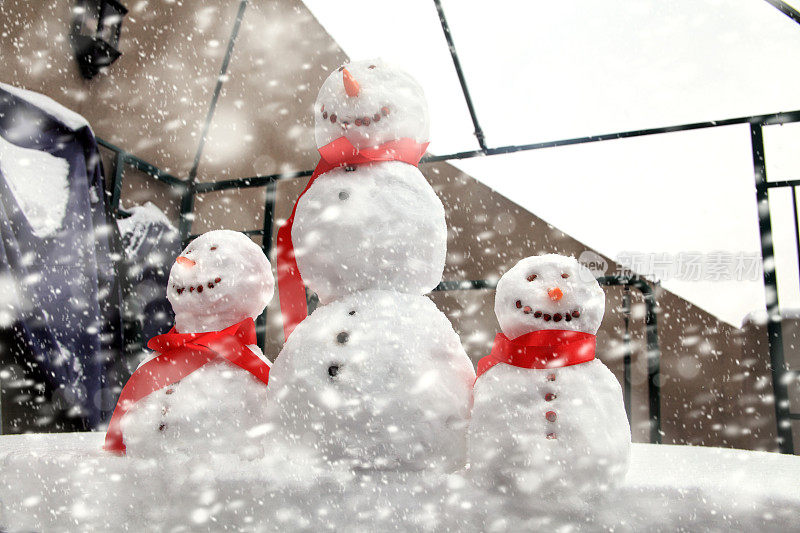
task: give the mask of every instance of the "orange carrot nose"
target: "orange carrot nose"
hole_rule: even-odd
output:
[[[343,69],[343,82],[346,92],[349,97],[357,97],[360,91],[360,86],[359,84],[352,75],[347,69]]]
[[[548,295],[552,301],[558,301],[563,297],[563,293],[560,288],[556,287],[557,288],[552,288],[548,290]]]
[[[194,266],[196,264],[195,261],[183,256],[179,256],[178,258],[177,256],[176,262],[184,266],[189,268]]]

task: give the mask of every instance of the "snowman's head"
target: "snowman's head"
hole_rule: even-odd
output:
[[[540,330],[571,330],[595,334],[599,328],[605,309],[605,294],[589,269],[579,263],[576,259],[555,254],[524,258],[501,277],[496,287],[495,310],[502,332],[511,339],[530,332]]]
[[[176,314],[176,329],[182,333],[222,330],[249,317],[255,318],[262,312],[273,295],[274,281],[270,264],[260,247],[244,234],[227,230],[216,230],[201,235],[188,244],[171,268],[167,291],[167,296]]]
[[[315,129],[317,146],[321,147],[344,135],[358,149],[370,147],[401,138],[410,138],[420,142],[427,142],[429,135],[429,121],[427,103],[422,87],[407,73],[376,59],[349,63],[334,70],[322,85],[318,95],[314,110],[316,125]]]

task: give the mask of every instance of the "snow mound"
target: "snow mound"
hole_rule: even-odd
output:
[[[318,294],[321,303],[326,304],[347,294],[372,289],[391,290],[413,294],[423,294],[432,290],[440,282],[445,262],[447,242],[447,230],[443,205],[420,171],[412,165],[395,161],[336,168],[319,177],[298,202],[292,235],[298,267],[306,284]]]
[[[800,457],[759,452],[680,446],[633,444],[631,469],[623,486],[603,498],[570,507],[555,503],[534,513],[518,508],[512,499],[483,493],[470,485],[462,473],[447,474],[382,472],[365,475],[331,469],[314,454],[286,448],[260,461],[241,461],[234,456],[218,455],[200,462],[172,455],[148,461],[110,456],[101,451],[102,433],[0,436],[0,529],[7,531],[72,531],[98,530],[163,531],[180,530],[203,531],[503,531],[562,530],[599,531],[796,531],[796,510],[800,504]]]

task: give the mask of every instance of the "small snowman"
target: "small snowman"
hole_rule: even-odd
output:
[[[169,333],[155,337],[147,345],[156,352],[139,366],[122,391],[106,437],[105,449],[134,456],[156,456],[163,452],[196,455],[204,452],[234,453],[244,457],[259,453],[260,444],[251,442],[246,434],[248,429],[260,423],[270,365],[256,343],[254,319],[263,311],[273,294],[274,282],[269,262],[259,246],[241,232],[218,230],[206,233],[192,241],[183,251],[171,269],[166,295],[175,311],[175,327]]]
[[[588,269],[572,258],[551,254],[524,259],[502,276],[497,285],[495,311],[503,333],[497,335],[491,354],[480,361],[474,389],[474,402],[468,434],[470,472],[477,484],[511,497],[515,503],[530,507],[557,498],[561,501],[598,494],[619,484],[624,478],[629,462],[631,435],[619,383],[606,366],[595,357],[595,336],[604,314],[605,298],[603,291]]]

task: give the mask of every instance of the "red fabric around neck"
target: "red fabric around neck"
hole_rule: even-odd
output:
[[[140,400],[157,391],[177,382],[218,357],[222,357],[231,363],[249,372],[266,385],[268,381],[270,367],[247,346],[257,342],[254,322],[251,317],[241,322],[220,331],[204,333],[179,334],[174,328],[165,334],[154,337],[147,343],[149,348],[160,354],[145,363],[135,371],[125,385],[118,400],[105,437],[104,450],[124,455],[126,449],[123,439],[121,424],[122,417]]]
[[[305,288],[296,261],[291,235],[295,214],[299,201],[319,176],[335,168],[342,166],[352,166],[381,161],[400,161],[416,166],[427,149],[428,143],[421,143],[409,138],[390,141],[373,148],[357,149],[343,136],[319,149],[321,158],[306,187],[301,193],[294,205],[291,215],[278,231],[277,238],[277,278],[280,304],[286,340],[295,328],[307,315],[307,308]]]
[[[575,365],[590,361],[595,358],[596,336],[588,333],[565,330],[538,330],[510,340],[502,333],[497,333],[491,354],[479,360],[477,375],[479,377],[498,363],[504,363],[522,368],[539,369],[554,368]]]

